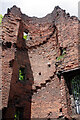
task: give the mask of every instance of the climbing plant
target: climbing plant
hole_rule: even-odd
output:
[[[17,110],[14,116],[14,120],[21,120],[19,119],[20,117],[20,111]]]
[[[26,41],[27,39],[27,35],[23,35],[23,37]]]
[[[0,24],[1,24],[3,16],[2,15],[1,13],[0,15]]]
[[[23,33],[23,39],[27,40],[28,36],[28,33],[24,32]]]
[[[24,68],[20,68],[19,71],[19,80],[21,81],[25,80],[25,77]]]
[[[60,60],[65,57],[63,56],[66,55],[66,50],[64,49],[63,48],[62,53],[58,58],[57,56],[57,60]]]

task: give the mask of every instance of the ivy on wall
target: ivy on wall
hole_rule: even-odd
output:
[[[20,81],[24,81],[25,79],[25,72],[24,68],[20,68],[19,71],[19,79]]]
[[[23,35],[23,37],[26,41],[27,39],[27,35]]]
[[[1,24],[3,16],[2,15],[1,13],[0,15],[0,24]]]
[[[66,50],[64,49],[63,48],[62,53],[58,58],[57,56],[57,60],[60,60],[65,57],[63,56],[66,55]]]

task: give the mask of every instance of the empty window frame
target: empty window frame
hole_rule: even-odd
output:
[[[21,67],[20,66],[19,73],[19,81],[25,81],[25,68]]]
[[[71,98],[72,107],[72,111],[75,111],[74,114],[77,113],[75,114],[80,114],[80,70],[78,69],[76,70],[75,70],[67,72],[64,73],[64,77],[66,81],[68,89],[69,89],[69,93],[72,99]]]
[[[22,107],[16,107],[15,115],[14,116],[14,120],[23,120],[23,113],[24,111]]]
[[[23,39],[28,40],[33,39],[30,37],[30,33],[28,32],[23,32]]]
[[[80,114],[80,75],[76,75],[76,76],[72,78],[71,82],[72,88],[72,93],[74,97],[74,100],[76,109],[76,113],[79,114]]]

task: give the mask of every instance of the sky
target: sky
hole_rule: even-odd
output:
[[[78,3],[80,0],[0,0],[0,14],[5,15],[3,14],[7,13],[7,8],[11,8],[14,4],[15,5],[21,9],[22,13],[26,14],[27,15],[32,17],[33,16],[39,17],[40,18],[45,16],[53,11],[55,6],[58,6],[67,11],[66,12],[66,13],[70,13],[71,16],[77,16],[78,18]]]

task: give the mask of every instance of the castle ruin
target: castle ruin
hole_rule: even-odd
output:
[[[44,120],[60,119],[71,120],[73,115],[79,116],[80,112],[80,34],[79,25],[80,27],[80,22],[77,17],[73,16],[72,17],[59,7],[55,7],[52,13],[47,15],[43,18],[31,17],[21,13],[20,9],[14,6],[10,9],[9,8],[6,15],[5,13],[2,23],[2,45],[0,48],[0,50],[2,46],[2,52],[1,56],[2,64],[2,86],[1,90],[2,94],[2,105],[0,109],[2,109],[2,114],[3,120],[30,120],[33,118]],[[24,39],[24,35],[28,36]]]

